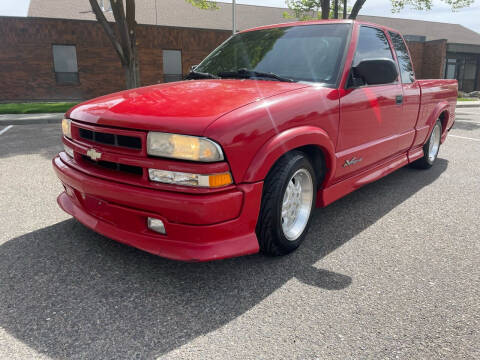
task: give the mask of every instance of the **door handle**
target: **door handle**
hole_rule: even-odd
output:
[[[397,95],[396,98],[396,104],[399,105],[403,103],[403,95]]]

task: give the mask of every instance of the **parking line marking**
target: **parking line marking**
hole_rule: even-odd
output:
[[[1,135],[5,133],[13,127],[13,125],[10,125],[6,127],[0,131],[0,135]]]
[[[464,122],[478,124],[480,125],[480,122],[476,121],[467,120],[457,119],[456,118],[455,122]]]
[[[465,139],[475,141],[479,141],[480,143],[480,139],[478,139],[467,137],[460,136],[454,135],[448,135],[448,137],[451,137]]]

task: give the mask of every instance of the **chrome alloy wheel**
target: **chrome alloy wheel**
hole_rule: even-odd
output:
[[[439,123],[437,123],[434,128],[432,132],[429,144],[428,155],[428,161],[433,162],[436,158],[437,157],[440,145],[441,133],[441,128]]]
[[[281,215],[282,229],[285,236],[289,241],[294,241],[298,239],[303,232],[308,222],[313,203],[312,202],[314,193],[312,177],[306,169],[303,168],[296,171],[290,179],[284,193]]]

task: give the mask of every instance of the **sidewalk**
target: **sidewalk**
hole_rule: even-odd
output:
[[[457,108],[467,108],[480,107],[480,101],[458,101],[457,104]]]
[[[17,125],[42,124],[55,123],[59,123],[62,119],[65,113],[44,113],[42,114],[0,114],[0,126]]]

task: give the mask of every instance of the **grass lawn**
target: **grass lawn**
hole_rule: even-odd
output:
[[[457,101],[480,101],[480,99],[478,98],[458,98]]]
[[[77,104],[76,102],[47,102],[45,103],[12,103],[0,104],[0,114],[19,114],[42,113],[59,113],[66,112],[68,109]]]

